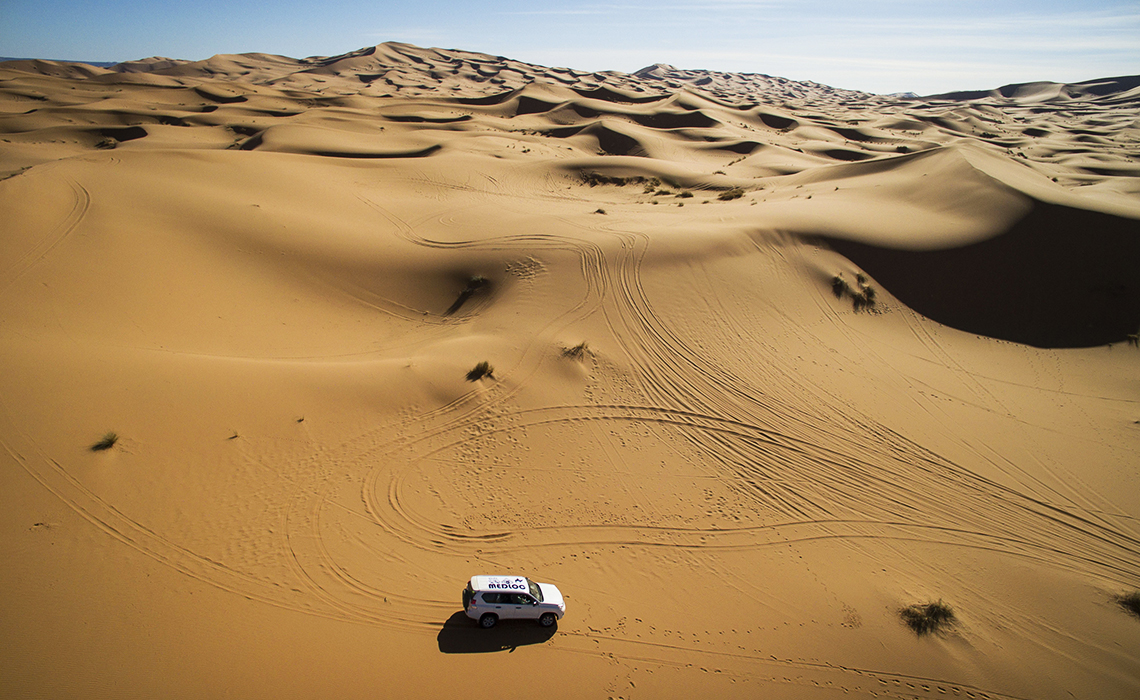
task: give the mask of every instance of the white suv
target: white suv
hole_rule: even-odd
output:
[[[527,578],[518,576],[473,576],[463,592],[463,606],[467,616],[478,621],[482,628],[493,628],[500,619],[536,619],[542,627],[551,627],[565,613],[565,604],[562,594],[556,586],[546,583],[536,583]]]

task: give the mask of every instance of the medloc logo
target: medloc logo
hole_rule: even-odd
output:
[[[490,581],[488,584],[488,588],[493,589],[502,589],[525,590],[527,588],[525,584],[522,580],[509,581],[508,579],[503,581]]]

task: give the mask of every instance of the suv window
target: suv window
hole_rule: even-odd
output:
[[[499,604],[504,602],[502,599],[504,594],[493,592],[482,593],[482,599],[485,603],[492,604]]]

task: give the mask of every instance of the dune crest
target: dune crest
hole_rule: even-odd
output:
[[[1123,606],[1140,584],[1140,383],[1140,173],[1135,78],[1023,85],[925,98],[875,95],[783,78],[650,66],[633,74],[550,68],[481,53],[387,43],[331,57],[225,54],[198,61],[153,57],[106,68],[41,61],[0,62],[0,484],[4,553],[0,695],[73,698],[121,691],[148,697],[671,697],[1125,698],[1140,695],[1140,624]],[[482,631],[461,613],[461,589],[470,576],[498,572],[557,583],[568,609],[555,631],[509,621]]]

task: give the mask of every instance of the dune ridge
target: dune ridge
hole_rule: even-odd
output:
[[[42,61],[0,62],[0,450],[3,540],[0,694],[6,697],[466,697],[995,698],[1135,697],[1140,691],[1140,624],[1118,602],[1140,586],[1140,344],[1140,136],[1135,78],[1021,85],[928,97],[875,95],[775,77],[650,66],[633,74],[544,67],[486,54],[388,43],[326,58],[233,53],[199,61],[152,57],[107,68]],[[569,610],[554,632],[520,622],[480,631],[458,609],[467,577],[497,571],[558,583]],[[954,610],[949,628],[918,635],[900,613],[938,600]]]

